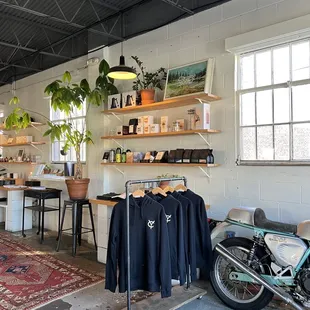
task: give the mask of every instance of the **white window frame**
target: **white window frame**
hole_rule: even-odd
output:
[[[267,48],[279,47],[286,44],[310,38],[310,29],[309,25],[310,19],[310,14],[265,27],[225,39],[225,50],[235,55],[235,139],[235,147],[236,165],[243,165],[268,166],[275,166],[279,165],[284,166],[310,166],[310,160],[278,161],[274,160],[268,161],[259,160],[251,161],[248,160],[240,161],[239,153],[241,154],[240,116],[240,96],[241,88],[239,90],[241,73],[240,60],[240,55],[244,54],[248,52],[253,52],[263,50]],[[292,88],[294,86],[308,84],[310,80],[306,79],[292,82],[275,85],[269,88],[282,87],[288,87]],[[269,86],[254,88],[257,90],[263,90],[268,89]]]
[[[51,142],[50,155],[52,165],[53,164],[63,164],[67,162],[69,160],[63,160],[58,161],[54,160],[53,156],[54,148],[54,143],[59,142],[64,142],[64,140],[55,140],[55,142]],[[81,159],[83,159],[83,153],[85,154],[84,156],[84,160],[80,160],[82,164],[86,164],[87,158],[87,145],[85,142],[85,148],[82,144],[81,149]],[[86,115],[82,116],[79,116],[70,118],[73,120],[77,120],[81,119],[85,121],[85,125],[87,128],[87,124]],[[67,119],[58,119],[54,120],[51,120],[52,123],[60,123],[66,120]],[[52,119],[52,109],[53,109],[50,105],[50,113]],[[85,109],[86,111],[86,106]]]
[[[279,88],[286,88],[289,90],[290,104],[290,113],[293,109],[292,94],[292,89],[294,86],[305,85],[310,85],[310,79],[307,79],[292,81],[291,61],[290,62],[290,81],[266,86],[255,87],[246,89],[241,89],[241,56],[247,54],[256,54],[264,51],[265,50],[271,50],[279,48],[282,46],[290,45],[289,52],[289,59],[291,60],[292,50],[292,44],[296,43],[309,42],[310,46],[310,38],[308,39],[298,40],[287,43],[277,45],[270,47],[236,55],[237,88],[236,91],[236,122],[237,160],[236,162],[240,165],[293,165],[310,165],[310,159],[300,160],[293,160],[293,124],[310,124],[310,120],[306,121],[294,121],[291,119],[292,115],[290,115],[290,121],[282,123],[274,123],[267,124],[242,126],[240,123],[241,101],[241,97],[243,94],[257,92],[267,90],[273,90]],[[241,132],[242,128],[253,128],[269,126],[273,126],[273,150],[275,145],[274,128],[275,125],[289,125],[289,141],[290,149],[289,160],[242,160],[241,157],[242,149]],[[254,80],[256,77],[255,56],[254,59]],[[274,111],[274,99],[272,96],[272,111]],[[256,132],[256,155],[257,153],[257,130]],[[271,72],[272,78],[273,80],[273,72]]]

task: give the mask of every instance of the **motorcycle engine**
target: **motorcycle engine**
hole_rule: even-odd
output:
[[[291,237],[275,234],[267,233],[265,236],[265,242],[269,249],[272,253],[276,260],[279,265],[283,267],[291,266],[295,269],[298,264],[306,251],[308,247],[306,245],[302,240],[297,237]]]
[[[299,283],[300,287],[305,294],[306,294],[309,299],[310,295],[310,269],[302,269],[299,275]]]

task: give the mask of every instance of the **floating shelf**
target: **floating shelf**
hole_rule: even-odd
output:
[[[103,200],[97,199],[93,198],[95,199],[89,199],[90,203],[95,204],[107,206],[111,206],[114,207],[118,202],[119,201]],[[208,210],[210,209],[210,205],[206,204],[205,206],[207,211]]]
[[[30,146],[43,145],[47,143],[42,141],[40,142],[36,142],[20,143],[4,144],[0,144],[0,147],[8,147],[21,146],[25,146],[29,145]]]
[[[40,164],[42,163],[28,162],[0,162],[0,165],[9,164],[22,164],[33,165]]]
[[[171,167],[175,166],[190,167],[204,167],[211,168],[220,166],[220,164],[212,164],[194,163],[101,163],[101,165],[112,166],[155,166],[166,166]]]
[[[200,94],[196,95],[191,95],[183,97],[172,99],[165,100],[160,102],[156,102],[151,104],[137,106],[121,108],[114,109],[110,110],[105,110],[101,113],[108,114],[126,114],[143,112],[148,111],[161,110],[165,109],[181,107],[191,105],[198,104],[200,99],[206,102],[217,101],[221,99],[221,97],[215,95],[209,94]]]
[[[35,127],[44,126],[45,124],[38,122],[31,122],[31,123],[27,128]],[[0,126],[0,130],[8,131],[13,130],[14,130],[15,127],[14,127],[11,129],[6,129],[4,124],[1,124]]]
[[[218,133],[222,132],[219,130],[205,129],[201,129],[199,130],[189,130],[173,132],[167,132],[148,134],[144,134],[126,135],[106,136],[101,137],[101,139],[111,139],[115,140],[130,139],[136,139],[145,138],[156,137],[175,136],[189,135],[193,135],[201,133],[201,134],[205,133],[207,134]]]

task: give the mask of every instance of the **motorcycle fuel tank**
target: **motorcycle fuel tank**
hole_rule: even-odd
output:
[[[291,266],[295,268],[297,266],[307,249],[306,245],[301,239],[293,237],[288,237],[281,235],[269,233],[265,235],[265,242],[277,261],[277,263],[283,267]]]

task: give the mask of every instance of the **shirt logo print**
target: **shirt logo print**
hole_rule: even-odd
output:
[[[172,215],[169,215],[165,214],[167,223],[169,223],[171,220]]]
[[[154,227],[155,221],[148,220],[148,224],[147,224],[150,229],[153,229]]]

